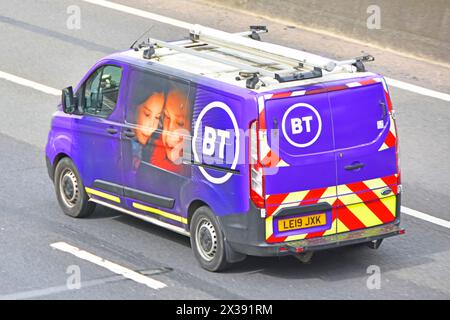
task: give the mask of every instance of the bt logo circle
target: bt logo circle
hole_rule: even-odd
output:
[[[192,149],[195,162],[200,163],[208,162],[204,160],[217,160],[221,165],[227,167],[232,170],[236,168],[239,158],[240,139],[238,123],[235,116],[229,106],[219,101],[215,101],[210,103],[202,109],[196,120],[194,128],[194,134],[192,140]],[[220,176],[216,176],[210,173],[204,168],[200,166],[198,168],[206,179],[212,183],[217,184],[222,184],[229,180],[232,175],[230,171]],[[231,159],[226,158],[226,145],[231,145]],[[208,114],[212,120],[213,118],[215,123],[211,123],[211,120],[204,124],[202,119],[207,118]],[[231,128],[232,133],[226,128]]]
[[[301,148],[307,147],[315,143],[321,134],[322,126],[322,122],[319,112],[312,106],[305,103],[298,103],[291,106],[285,113],[282,120],[282,131],[285,138],[290,144],[296,147]]]

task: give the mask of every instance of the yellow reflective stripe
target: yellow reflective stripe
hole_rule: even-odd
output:
[[[339,196],[339,200],[347,206],[353,204],[359,203],[363,201],[357,194],[352,192],[349,188],[345,186],[340,188],[340,191],[342,191],[346,193],[345,195],[341,195]]]
[[[337,228],[337,219],[335,219],[332,224],[330,228],[329,230],[328,228],[328,230],[324,232],[323,236],[326,236],[336,234]]]
[[[287,197],[282,201],[283,204],[287,204],[293,206],[295,206],[299,204],[293,202],[301,202],[304,198],[309,192],[309,190],[303,190],[305,191],[301,191],[293,192],[289,193]],[[292,204],[293,203],[295,204]]]
[[[302,234],[289,236],[286,238],[284,242],[292,241],[297,240],[301,240],[305,239],[308,234],[306,233],[304,233]]]
[[[379,200],[387,207],[394,217],[396,216],[396,197],[394,196],[393,196],[385,198]]]
[[[327,188],[320,198],[320,199],[325,201],[327,200],[326,198],[334,197],[332,198],[335,199],[336,197],[336,190],[337,192],[336,186],[332,186]]]
[[[273,232],[273,218],[272,216],[265,218],[266,226],[266,240],[268,239],[272,236]]]
[[[377,179],[373,179],[364,181],[363,182],[368,188],[373,190],[374,189],[383,188],[387,186],[385,182],[382,179],[378,178]]]
[[[337,233],[340,233],[349,231],[349,230],[338,218],[337,221],[338,219],[337,224]]]
[[[97,190],[86,187],[85,188],[86,192],[89,194],[95,195],[109,200],[114,202],[119,203],[121,202],[119,197]]]
[[[166,218],[185,224],[189,223],[188,222],[186,218],[170,213],[154,208],[137,203],[133,202],[132,205],[134,208],[152,213],[157,214]]]
[[[384,223],[367,207],[367,205],[363,202],[361,203],[348,206],[347,205],[347,209],[351,211],[362,224],[366,227],[370,227],[382,224]]]
[[[331,205],[332,207],[335,202],[337,198],[335,197],[331,197],[329,198],[325,198],[320,200],[319,202],[325,202]]]

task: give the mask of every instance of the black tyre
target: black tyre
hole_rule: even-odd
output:
[[[226,258],[226,252],[223,233],[217,222],[216,218],[209,207],[204,206],[197,209],[193,214],[190,225],[191,237],[191,244],[195,257],[203,268],[209,271],[216,272],[225,270],[229,265]]]
[[[76,167],[70,158],[65,157],[59,161],[55,169],[54,181],[56,196],[60,206],[66,215],[76,218],[82,218],[91,215],[95,208],[95,203],[89,202],[88,200],[88,196],[85,191],[83,184],[78,171]]]

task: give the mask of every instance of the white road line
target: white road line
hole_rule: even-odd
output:
[[[192,24],[187,22],[167,17],[162,15],[156,14],[150,12],[105,0],[82,0],[82,1],[96,5],[119,11],[144,18],[172,25],[178,27],[188,29],[192,28]],[[450,102],[450,94],[443,93],[404,82],[390,78],[385,78],[390,86],[398,88],[418,94],[423,95]]]
[[[125,279],[121,276],[115,275],[110,277],[101,279],[86,281],[80,283],[80,289],[71,289],[66,285],[56,286],[40,289],[26,291],[13,293],[4,295],[0,295],[0,300],[14,300],[35,299],[41,297],[71,291],[76,291],[94,286],[102,285],[113,282],[123,281]]]
[[[161,289],[167,287],[167,285],[163,283],[124,267],[110,261],[104,259],[93,254],[68,244],[64,242],[58,242],[50,245],[52,247],[61,251],[69,253],[77,257],[90,262],[107,269],[126,278],[145,285],[151,288],[156,290]]]
[[[403,213],[414,217],[423,220],[439,225],[443,227],[448,228],[450,229],[450,222],[430,215],[402,206],[401,209],[401,213]]]
[[[448,94],[429,89],[418,86],[401,81],[386,77],[385,76],[386,81],[389,86],[395,87],[408,91],[418,94],[431,97],[442,100],[450,102],[450,94]]]
[[[27,79],[8,73],[1,71],[0,72],[0,79],[4,79],[15,83],[24,86],[29,87],[42,92],[53,95],[58,96],[62,95],[61,94],[61,90],[56,89]]]
[[[186,29],[190,29],[193,24],[179,20],[146,11],[112,2],[108,1],[98,0],[82,0],[82,1],[96,5],[123,12],[133,15],[167,24]]]

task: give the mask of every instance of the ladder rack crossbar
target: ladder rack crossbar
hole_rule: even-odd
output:
[[[287,59],[293,61],[297,64],[307,65],[315,68],[319,68],[330,72],[334,70],[338,63],[337,61],[299,50],[278,45],[259,41],[233,34],[199,25],[194,25],[194,28],[190,31],[194,38],[195,39],[209,43],[213,43],[225,46],[230,46],[238,50],[250,51],[256,54],[259,50],[259,55],[265,55],[273,59]]]
[[[243,70],[254,73],[257,73],[263,76],[274,78],[276,77],[276,73],[268,71],[268,70],[250,65],[243,63],[232,61],[228,59],[214,56],[209,54],[206,54],[202,52],[199,52],[194,49],[187,48],[179,45],[174,44],[160,40],[154,39],[150,39],[150,43],[152,43],[159,47],[164,47],[183,53],[199,57],[205,59],[213,61],[230,66],[234,67],[240,70]]]

